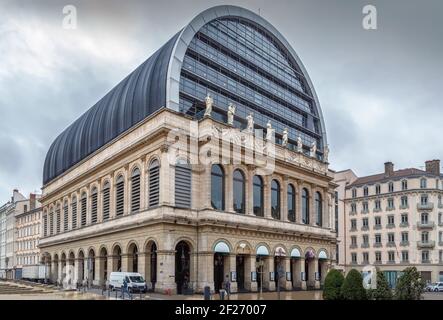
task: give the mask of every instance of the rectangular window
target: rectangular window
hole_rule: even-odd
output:
[[[402,224],[407,224],[408,222],[408,215],[406,214],[402,214],[401,216],[401,220]]]
[[[391,251],[389,251],[388,254],[388,259],[390,263],[395,262],[395,252]]]
[[[421,198],[421,205],[427,205],[428,203],[428,195],[422,195]]]
[[[375,220],[375,224],[376,226],[380,226],[381,224],[381,217],[376,217],[374,218]]]
[[[351,244],[353,245],[357,245],[357,240],[356,236],[352,236],[351,239]]]
[[[426,251],[422,251],[422,262],[426,263],[429,262],[429,252],[425,250]]]
[[[389,198],[388,201],[388,209],[394,209],[394,200],[391,198]]]
[[[381,252],[375,252],[375,258],[376,262],[380,262],[382,261],[382,257]]]
[[[402,242],[408,242],[409,240],[408,236],[408,232],[402,232]]]
[[[351,255],[352,263],[356,264],[357,262],[357,254],[356,253],[352,253]]]
[[[363,218],[362,221],[363,227],[368,227],[368,218]]]
[[[369,261],[369,254],[366,252],[364,252],[362,256],[363,256],[363,262],[368,263]]]
[[[377,210],[381,210],[381,204],[380,200],[375,200],[375,209]]]
[[[394,217],[395,216],[391,215],[389,216],[388,217],[388,224],[390,225],[394,225]]]
[[[375,243],[379,244],[380,242],[381,244],[381,234],[375,234]]]
[[[357,223],[356,219],[352,219],[351,222],[351,229],[356,229],[357,227]]]
[[[409,255],[408,251],[402,251],[402,261],[405,262],[409,261]]]
[[[363,243],[365,244],[369,244],[369,236],[367,235],[363,235]]]
[[[395,241],[395,234],[393,233],[388,233],[388,242],[390,243],[394,243]]]

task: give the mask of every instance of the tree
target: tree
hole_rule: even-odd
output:
[[[392,292],[386,279],[383,272],[377,271],[376,285],[376,289],[375,289],[371,291],[371,295],[372,299],[377,300],[392,300],[393,297]]]
[[[351,269],[348,273],[345,279],[341,288],[341,295],[343,299],[348,300],[365,300],[367,297],[366,290],[363,286],[363,279],[361,273],[354,269]]]
[[[398,300],[417,300],[421,299],[421,296],[424,291],[425,285],[424,281],[421,278],[420,274],[415,267],[409,267],[404,270],[402,275],[399,278],[395,290],[395,298]]]
[[[344,276],[343,275],[339,270],[333,269],[331,270],[330,270],[326,276],[324,285],[323,298],[326,300],[337,300],[341,299],[341,288],[343,284],[344,280]]]

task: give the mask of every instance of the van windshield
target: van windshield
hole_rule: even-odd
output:
[[[139,276],[130,276],[131,283],[132,282],[139,283],[143,283],[144,281],[143,277]]]

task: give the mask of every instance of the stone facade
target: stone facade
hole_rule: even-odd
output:
[[[351,267],[362,271],[367,266],[375,266],[385,272],[391,285],[395,285],[399,272],[409,266],[415,266],[422,274],[423,279],[428,282],[443,281],[443,177],[440,173],[440,164],[438,160],[426,162],[426,171],[415,169],[394,170],[393,164],[389,162],[385,164],[385,171],[377,175],[358,178],[350,171],[338,173],[334,181],[339,185],[339,197],[344,206],[343,217],[338,233],[342,238],[339,245],[344,253],[340,255],[339,265],[345,266],[348,271]]]
[[[288,290],[320,287],[335,255],[336,241],[333,225],[333,176],[326,163],[271,143],[265,147],[276,151],[271,173],[263,174],[259,165],[247,159],[251,153],[240,130],[208,118],[197,121],[170,110],[162,109],[127,131],[43,187],[42,204],[43,208],[41,249],[43,262],[50,266],[50,277],[53,282],[77,284],[81,282],[91,285],[104,285],[111,271],[136,271],[142,274],[156,291],[184,293],[188,288],[201,293],[206,285],[216,292],[227,277],[231,280],[231,291],[255,291],[259,289],[276,290],[276,285]],[[230,140],[220,148],[239,148],[242,159],[237,161],[230,156],[219,162],[215,161],[213,151],[208,152],[208,145],[215,140],[213,133],[229,130],[241,138]],[[211,204],[211,167],[218,162],[224,171],[224,210],[215,210]],[[237,213],[234,209],[233,173],[240,169],[244,178],[244,213]],[[256,216],[254,212],[253,177],[259,173],[263,180],[263,216]],[[271,210],[271,183],[274,179],[279,182],[279,219],[272,218]],[[288,221],[287,187],[290,183],[295,189],[295,221]],[[306,224],[301,221],[301,193],[304,188],[308,193],[310,223]],[[179,158],[185,159],[190,173],[189,184],[183,186],[179,180]],[[184,152],[177,147],[181,140],[174,132],[179,132],[191,151]],[[185,207],[182,203],[190,191],[190,207]],[[139,184],[134,184],[134,172],[139,172]],[[104,207],[109,207],[109,218],[104,218]],[[109,203],[104,196],[107,186],[109,184]],[[72,214],[76,211],[77,219],[74,227]],[[159,164],[158,173],[153,168],[154,161]],[[208,155],[209,161],[202,161],[201,155]],[[281,276],[277,282],[275,267]],[[320,212],[321,218],[316,217],[316,212]],[[158,180],[158,201],[156,185]]]

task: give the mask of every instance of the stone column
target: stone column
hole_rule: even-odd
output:
[[[314,270],[315,270],[314,275],[314,285],[315,289],[320,289],[320,281],[317,279],[319,267],[319,263],[318,258],[314,258],[313,262]]]
[[[288,184],[288,178],[286,175],[282,181],[280,198],[281,202],[281,210],[280,208],[281,214],[281,220],[284,221],[289,221],[288,216],[288,200],[287,196]]]
[[[237,281],[233,282],[232,282],[231,278],[231,274],[232,272],[236,272],[236,255],[232,253],[225,257],[224,256],[225,262],[225,266],[224,270],[225,276],[225,281],[227,276],[229,277],[229,281],[231,281],[231,291],[232,293],[236,293],[238,290]]]
[[[226,173],[225,174],[225,191],[226,211],[229,212],[234,212],[233,199],[233,165],[229,164],[225,166]]]
[[[138,255],[137,261],[137,265],[138,273],[139,273],[143,276],[145,276],[146,271],[146,258],[147,254],[144,252],[139,252]],[[147,282],[146,276],[145,279]]]
[[[60,259],[59,262],[57,264],[57,283],[60,284],[62,283],[63,277],[62,263]]]
[[[245,263],[244,261],[245,267],[244,266],[245,272],[245,289],[249,290],[249,291],[253,292],[257,291],[257,281],[253,282],[251,276],[252,276],[252,272],[256,272],[257,271],[256,266],[256,255],[248,255],[250,256],[245,256]],[[258,278],[261,275],[257,274],[256,274]]]
[[[246,182],[246,192],[245,196],[246,202],[246,214],[249,215],[254,215],[254,210],[253,205],[254,207],[253,198],[253,183],[254,173],[252,165],[248,165],[248,170],[246,174],[247,177]]]
[[[83,280],[85,280],[86,282],[86,280],[90,281],[89,276],[90,276],[88,266],[88,257],[85,257],[83,261]]]
[[[271,177],[272,176],[268,175],[267,176],[263,176],[263,197],[264,217],[267,218],[272,219],[271,200]]]
[[[144,257],[142,258],[144,261],[144,275],[142,272],[141,274],[145,277],[146,281],[147,282],[152,283],[151,274],[151,256],[152,252],[150,251],[148,251],[144,253]]]
[[[291,259],[293,273],[292,276],[292,282],[293,288],[300,288],[300,290],[302,286],[301,283],[301,272],[300,259]]]
[[[102,286],[104,283],[104,273],[103,275],[104,269],[103,271],[104,263],[104,258],[100,256],[96,256],[94,260],[95,268],[95,273],[93,281],[92,280],[93,285],[98,286]]]
[[[107,258],[108,264],[107,262],[108,271],[108,275],[115,270],[116,270],[116,268],[115,264],[117,263],[115,257],[112,255],[108,255]]]
[[[282,287],[287,290],[292,290],[292,284],[291,280],[288,280],[286,276],[287,272],[291,272],[291,258],[289,257],[285,257],[283,262],[284,264],[285,273],[284,277],[281,282]],[[293,274],[290,275],[293,277]]]
[[[122,272],[128,272],[129,268],[129,259],[130,261],[128,254],[127,255],[126,253],[121,255],[121,266]]]
[[[162,146],[160,150],[161,151],[160,158],[160,165],[159,172],[160,182],[159,189],[160,187],[159,198],[159,205],[173,205],[175,202],[175,186],[174,182],[175,170],[175,163],[169,163],[168,152],[168,146]]]
[[[270,278],[270,274],[274,272],[274,278],[275,280],[274,263],[274,256],[269,256],[264,259],[264,265],[263,284],[263,288],[267,288],[270,291],[275,291],[275,281],[271,281]]]
[[[199,269],[198,268],[199,258],[199,254],[194,251],[190,253],[190,265],[191,263],[190,270],[190,280],[189,278],[190,283],[194,289],[194,290],[197,288],[198,284],[198,273]]]
[[[72,282],[75,287],[76,287],[79,280],[80,273],[79,270],[80,266],[78,257],[77,259],[76,257],[74,260],[74,268],[73,273],[74,271]]]
[[[307,282],[305,266],[305,259],[303,258],[301,258],[299,259],[300,263],[300,279],[301,289],[303,290],[307,290]],[[304,274],[305,279],[302,278],[301,275]]]
[[[214,292],[214,252],[203,252],[199,254],[198,268],[198,272],[197,274],[198,278],[198,282],[196,288],[196,292],[203,292],[205,286],[209,286],[212,292]]]
[[[177,288],[175,281],[175,250],[165,251],[167,250],[161,251],[157,251],[158,267],[158,273],[155,291],[163,293],[167,290],[171,290],[172,294],[176,294]]]

